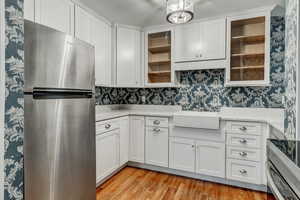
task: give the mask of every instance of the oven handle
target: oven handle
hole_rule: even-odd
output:
[[[279,191],[276,186],[271,176],[269,170],[269,166],[270,168],[269,163],[266,171],[268,183],[272,191],[274,196],[279,200],[285,200],[284,198]]]

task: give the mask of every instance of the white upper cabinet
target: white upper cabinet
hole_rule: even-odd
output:
[[[25,0],[24,3],[24,19],[29,20],[34,22],[35,20],[35,0]]]
[[[199,55],[201,60],[208,60],[225,59],[226,57],[226,21],[225,19],[222,19],[218,20],[208,21],[200,23],[201,40],[200,44],[200,55]]]
[[[228,44],[227,46],[229,54],[226,72],[226,78],[225,82],[226,86],[268,86],[270,83],[270,34],[270,24],[271,26],[270,17],[271,19],[270,12],[260,12],[256,13],[251,13],[244,15],[228,17],[227,21],[228,33]]]
[[[217,19],[219,20],[214,20],[202,22],[197,22],[186,25],[177,26],[175,29],[175,62],[203,61],[207,60],[226,59],[226,19]]]
[[[142,77],[141,46],[141,33],[139,30],[132,28],[120,26],[117,26],[116,58],[117,82],[117,86],[133,87],[137,87],[142,85]]]
[[[74,31],[74,4],[72,1],[68,0],[35,0],[35,22],[39,23],[63,32],[73,35]],[[25,6],[25,10],[27,6],[27,12],[28,12],[25,16],[29,17],[30,19],[30,10],[31,10],[29,5]],[[32,5],[32,0],[28,0],[31,1],[30,5],[31,3]],[[31,13],[31,17],[32,19],[32,15]],[[26,2],[25,5],[27,4]]]
[[[199,58],[201,47],[201,43],[200,45],[201,40],[200,35],[201,35],[200,30],[200,24],[198,23],[195,23],[187,25],[182,25],[175,28],[175,62],[192,61],[201,59]]]
[[[112,30],[111,25],[106,22],[102,21],[97,18],[93,17],[92,19],[91,17],[91,43],[94,45],[95,49],[95,77],[96,83],[94,83],[98,86],[110,86],[112,83],[112,68],[111,59],[112,61],[111,52],[111,45],[112,47],[111,40]]]
[[[89,43],[92,43],[92,17],[89,13],[79,6],[76,5],[75,10],[75,37],[77,37],[79,39]]]

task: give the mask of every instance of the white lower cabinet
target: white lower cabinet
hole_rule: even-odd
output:
[[[119,166],[119,145],[120,147],[119,140],[119,129],[116,129],[96,136],[96,172],[97,182],[101,181],[101,180],[109,175],[116,170]]]
[[[119,122],[120,128],[120,166],[124,165],[125,164],[129,161],[129,136],[129,117],[123,117],[125,118],[120,118]]]
[[[179,138],[175,137],[171,137],[169,142],[170,144],[170,150],[169,154],[170,158],[169,157],[170,168],[191,172],[195,172],[195,141],[190,139]]]
[[[169,154],[168,143],[169,137],[168,132],[168,128],[152,127],[147,127],[146,130],[146,140],[145,138],[146,144],[146,151],[145,160],[146,164],[149,164],[164,167],[168,167],[168,152]]]
[[[207,141],[197,141],[196,144],[196,173],[213,176],[218,177],[225,178],[225,145],[224,143],[220,143]]]
[[[145,149],[144,151],[145,145],[145,118],[142,116],[134,116],[130,117],[130,147],[129,160],[135,162],[144,163],[145,161]]]

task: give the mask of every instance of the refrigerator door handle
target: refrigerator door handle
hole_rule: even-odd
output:
[[[34,99],[55,98],[92,98],[93,96],[93,92],[92,90],[76,89],[66,89],[48,88],[33,88],[32,94]]]

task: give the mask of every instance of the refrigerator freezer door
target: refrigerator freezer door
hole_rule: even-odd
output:
[[[25,34],[24,46],[25,54],[25,92],[32,92],[33,87],[40,88],[61,88],[70,89],[72,88],[94,90],[95,81],[94,72],[94,66],[95,60],[94,51],[94,47],[71,36],[47,27],[34,23],[25,20],[24,24]]]
[[[24,149],[25,171],[25,199],[32,200],[96,200],[95,190],[96,186],[95,181],[96,174],[95,151],[95,121],[94,98],[83,98],[78,97],[73,99],[66,98],[50,99],[39,98],[34,100],[31,95],[25,95],[25,130]]]

